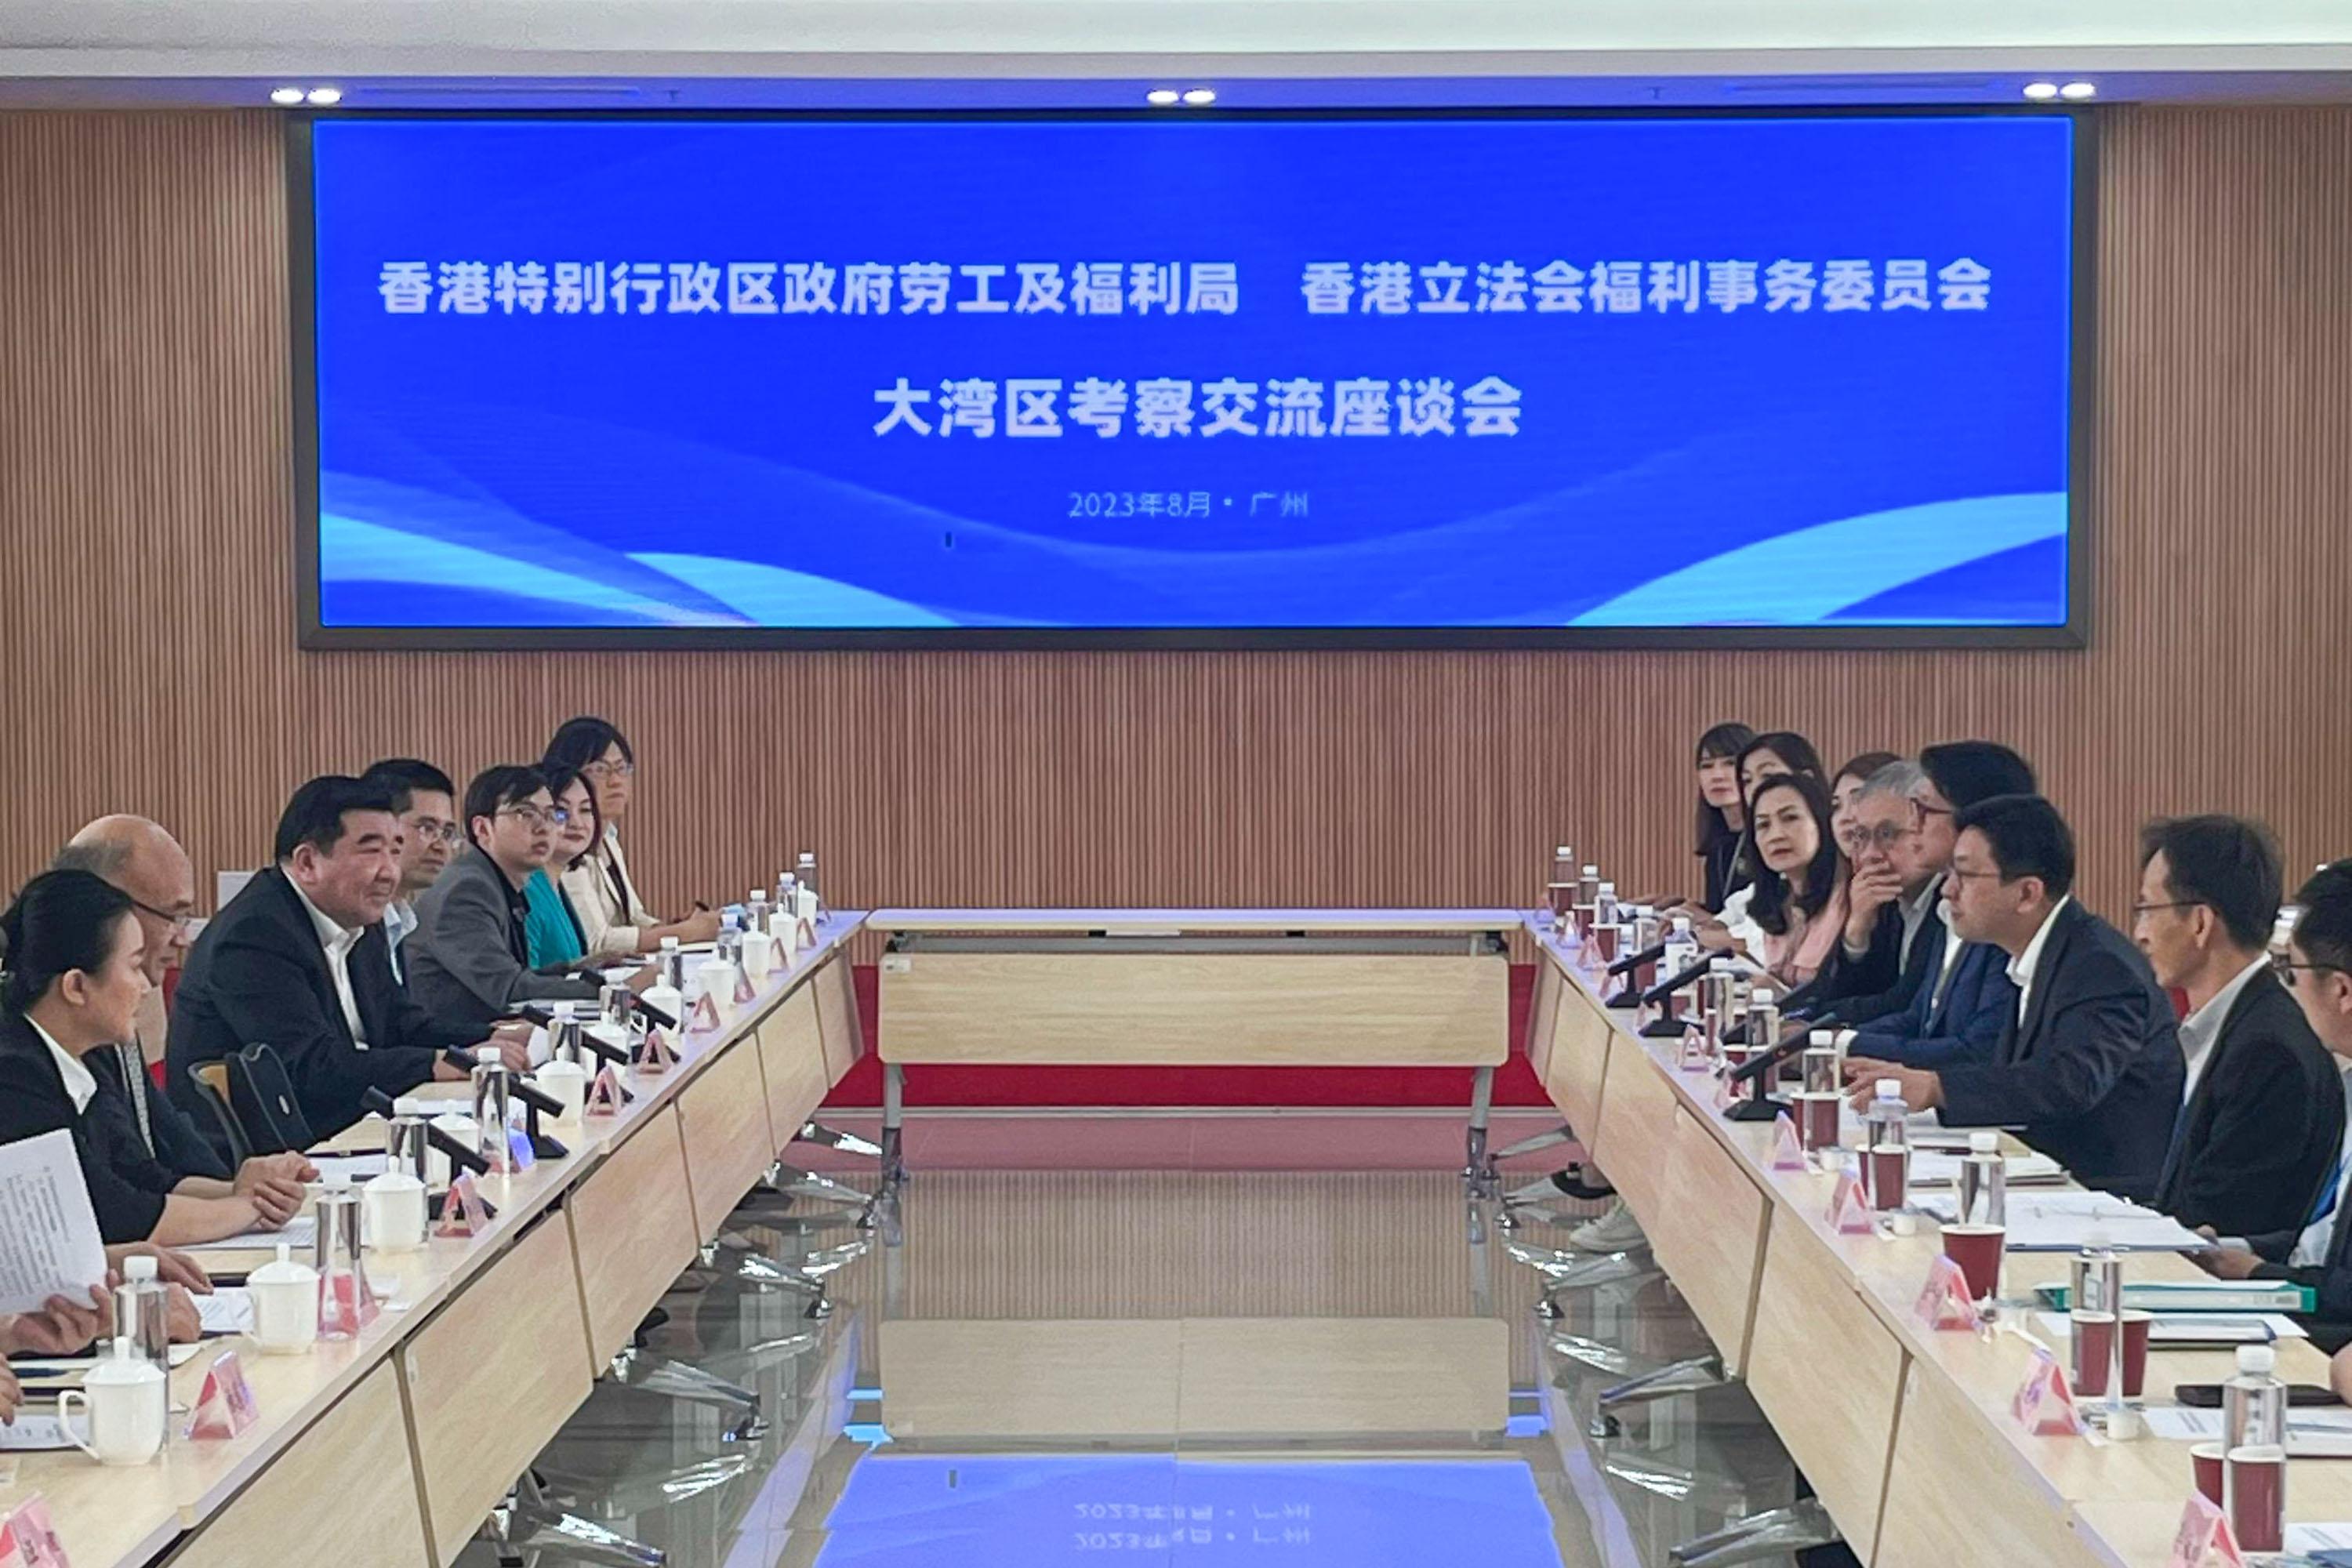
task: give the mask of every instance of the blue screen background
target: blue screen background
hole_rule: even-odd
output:
[[[2057,625],[2066,621],[2073,123],[2062,117],[1193,120],[1076,121],[319,121],[313,132],[320,622],[327,626],[1249,627]],[[380,285],[388,261],[989,263],[1036,261],[1232,261],[1240,290],[1234,315],[788,315],[389,312]],[[1512,436],[1116,437],[876,434],[877,389],[963,378],[1115,379],[1499,378],[1521,395]],[[1988,310],[1698,312],[1309,315],[1299,288],[1306,263],[1675,260],[1974,260],[1991,272]],[[1122,497],[1205,494],[1207,515],[1119,515]]]

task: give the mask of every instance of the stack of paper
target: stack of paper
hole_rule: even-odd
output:
[[[308,1252],[316,1247],[316,1220],[311,1215],[301,1215],[290,1221],[281,1229],[276,1231],[257,1229],[218,1240],[197,1244],[183,1249],[187,1251],[272,1250],[280,1243],[289,1244],[299,1252]]]
[[[2096,1245],[2120,1251],[2210,1249],[2213,1244],[2168,1216],[2110,1194],[2090,1192],[2060,1192],[2011,1194],[2006,1205],[2008,1251],[2074,1251]],[[1945,1224],[1957,1221],[1957,1199],[1935,1194],[1922,1200],[1918,1206]]]
[[[2197,1348],[2243,1343],[2269,1343],[2277,1340],[2308,1338],[2305,1329],[2287,1316],[2274,1313],[2256,1313],[2239,1316],[2190,1311],[2184,1313],[2157,1313],[2150,1320],[2151,1348]],[[2071,1336],[2071,1319],[2064,1313],[2045,1311],[2035,1315],[2038,1326],[2045,1337],[2063,1342]]]
[[[2286,1449],[2290,1458],[2352,1458],[2352,1409],[2303,1409],[2289,1412]],[[2219,1440],[2222,1436],[2221,1411],[2153,1405],[2144,1411],[2149,1433],[2157,1437],[2173,1440],[2203,1442]]]
[[[1950,1186],[1958,1184],[1962,1155],[1926,1149],[1913,1151],[1907,1184],[1911,1187]],[[2007,1185],[2061,1184],[2066,1180],[2065,1171],[2057,1162],[2039,1152],[2008,1155],[2003,1162]]]

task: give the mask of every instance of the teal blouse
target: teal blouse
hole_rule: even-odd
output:
[[[542,868],[532,871],[523,889],[527,907],[524,927],[529,965],[535,970],[553,964],[576,964],[584,959],[586,952],[583,933],[565,895]]]

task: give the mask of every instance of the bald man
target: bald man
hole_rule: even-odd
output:
[[[302,1202],[302,1184],[316,1172],[299,1153],[257,1156],[232,1173],[221,1153],[154,1082],[148,1064],[163,1057],[163,1026],[142,1016],[141,1032],[152,1034],[86,1058],[103,1084],[121,1089],[122,1109],[160,1165],[211,1194],[215,1183],[240,1194],[254,1192],[274,1209]],[[186,853],[163,826],[140,816],[114,815],[94,820],[75,835],[55,858],[55,868],[86,869],[130,896],[145,938],[145,969],[153,997],[161,999],[165,974],[183,962],[195,924],[194,872]]]

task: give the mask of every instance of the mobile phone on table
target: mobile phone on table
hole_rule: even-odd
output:
[[[2205,1409],[2219,1408],[2222,1403],[2222,1385],[2216,1384],[2177,1384],[2173,1391],[2174,1401],[2185,1407]],[[2346,1402],[2332,1390],[2319,1385],[2296,1384],[2288,1385],[2288,1404],[2291,1408],[2301,1408],[2341,1405]]]

